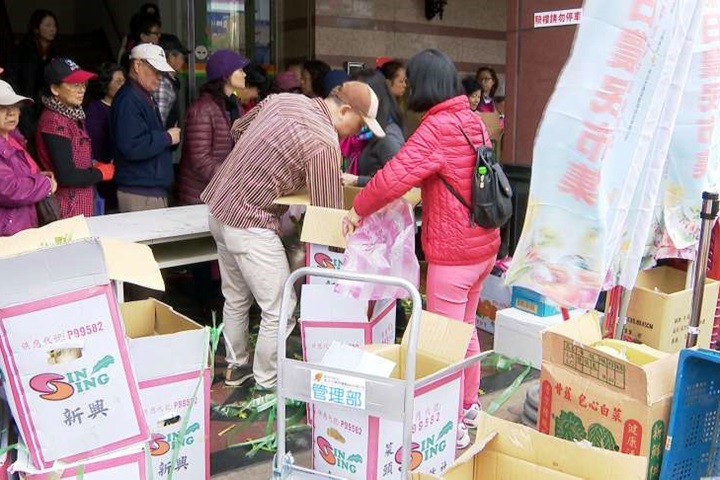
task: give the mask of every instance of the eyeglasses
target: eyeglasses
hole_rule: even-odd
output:
[[[149,36],[155,36],[159,37],[161,35],[161,31],[159,30],[152,30],[144,33]]]
[[[16,104],[14,105],[7,105],[9,106],[0,105],[0,114],[8,116],[10,115],[14,115],[20,112],[21,108],[20,105]]]
[[[480,82],[489,81],[493,81],[493,78],[491,77],[480,77]]]

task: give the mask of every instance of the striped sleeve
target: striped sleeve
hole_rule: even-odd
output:
[[[310,195],[311,204],[316,206],[339,209],[344,209],[340,165],[340,160],[334,150],[330,148],[323,148],[315,155],[309,159],[305,166],[307,182]]]

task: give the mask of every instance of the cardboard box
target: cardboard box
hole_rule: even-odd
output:
[[[569,442],[542,434],[524,426],[509,422],[482,413],[475,441],[442,476],[426,474],[413,475],[414,480],[569,480],[606,480],[611,479],[634,480],[644,479],[647,466],[646,459]]]
[[[512,299],[511,304],[513,307],[538,316],[543,317],[553,316],[560,313],[560,309],[558,305],[552,302],[542,295],[528,288],[517,286],[512,286]]]
[[[511,287],[506,285],[503,278],[490,274],[483,284],[480,299],[477,310],[476,323],[476,327],[481,329],[487,333],[494,334],[495,330],[496,315],[499,310],[509,308],[511,304]]]
[[[20,480],[52,480],[69,479],[74,480],[80,478],[84,480],[145,480],[158,477],[152,477],[148,474],[144,451],[141,446],[136,446],[115,453],[93,459],[62,466],[60,468],[39,470],[32,467],[29,457],[20,449],[18,453],[18,460],[13,465],[11,470],[19,475]]]
[[[0,239],[0,250],[5,257],[0,259],[0,272],[13,272],[0,275],[0,337],[1,369],[5,380],[4,389],[19,430],[28,447],[32,464],[39,469],[47,469],[59,462],[69,463],[109,453],[149,439],[148,427],[141,407],[136,377],[132,368],[111,280],[129,281],[149,288],[164,289],[162,278],[149,248],[143,245],[90,238],[85,219],[78,217]]]
[[[686,287],[686,272],[669,267],[663,266],[640,272],[635,285],[628,308],[628,317],[624,333],[653,348],[667,352],[676,352],[685,347],[687,331],[690,317],[693,291]],[[696,347],[709,348],[711,339],[714,317],[720,286],[720,282],[707,278],[705,285],[700,321],[700,333]]]
[[[508,308],[497,312],[494,337],[494,351],[507,357],[521,360],[530,364],[539,370],[542,362],[542,331],[563,321],[562,314],[546,317],[541,317],[513,308]],[[582,312],[575,310],[575,315]]]
[[[0,453],[0,480],[8,480],[9,476],[8,470],[14,459],[15,452],[11,449],[8,449],[10,434],[11,423],[10,418],[10,411],[8,405],[2,400],[0,400]]]
[[[354,346],[373,344],[395,344],[396,308],[395,300],[369,302],[356,299],[334,292],[332,285],[305,284],[302,289],[301,302],[300,327],[304,360],[316,364],[322,359],[330,344],[335,341]]]
[[[624,348],[628,360],[609,354],[606,347],[596,348],[591,346],[602,340],[597,314],[589,312],[578,317],[551,327],[543,332],[543,357],[540,386],[540,407],[538,417],[538,431],[570,440],[589,440],[595,445],[633,455],[648,457],[648,480],[658,479],[673,396],[678,358],[677,354],[668,354],[646,346],[606,339],[602,344]]]
[[[164,479],[173,470],[173,479],[182,480],[210,479],[209,444],[209,422],[211,375],[209,368],[209,330],[177,312],[173,308],[154,299],[125,303],[120,306],[126,328],[131,360],[139,380],[141,404],[151,432],[149,454],[155,479]],[[178,449],[175,465],[172,460],[174,449]]]
[[[400,452],[402,441],[402,423],[370,416],[361,410],[350,410],[322,403],[313,404],[313,468],[318,471],[356,479],[400,479]],[[416,390],[414,407],[412,469],[418,471],[442,470],[453,462],[455,454],[457,423],[460,413],[462,397],[462,372],[455,372]],[[417,354],[416,378],[420,380],[463,359],[472,334],[473,326],[423,311]],[[396,363],[391,378],[404,379],[404,367],[410,328],[408,328],[400,345],[374,345],[363,347],[368,351]]]

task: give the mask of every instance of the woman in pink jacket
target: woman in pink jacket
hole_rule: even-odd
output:
[[[427,307],[429,311],[474,325],[482,284],[493,268],[500,244],[499,231],[470,225],[468,209],[459,202],[440,179],[445,179],[470,203],[471,180],[477,154],[463,135],[463,129],[475,145],[491,146],[486,128],[470,107],[453,63],[446,54],[430,48],[412,57],[407,66],[409,88],[408,109],[425,113],[418,128],[395,157],[380,170],[356,198],[346,223],[346,234],[355,228],[366,217],[402,195],[414,186],[421,186],[423,211],[422,247],[428,261],[427,286]],[[471,442],[466,428],[477,427],[479,410],[478,395],[480,380],[480,365],[476,364],[465,370],[462,423],[458,430],[457,447],[464,448]],[[480,350],[477,334],[475,330],[466,356],[478,354]]]

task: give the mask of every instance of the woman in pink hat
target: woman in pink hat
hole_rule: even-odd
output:
[[[82,107],[88,80],[95,78],[95,74],[83,70],[69,58],[55,58],[45,68],[46,91],[42,98],[44,109],[41,114],[36,133],[36,146],[41,163],[45,168],[54,172],[59,186],[57,195],[62,219],[79,215],[92,216],[94,212],[94,187],[98,182],[111,180],[114,174],[115,166],[111,163],[94,162],[90,138],[85,127],[85,114]]]
[[[57,185],[52,175],[47,172],[41,172],[27,150],[25,140],[17,128],[19,124],[21,105],[34,103],[30,98],[17,95],[8,83],[0,80],[0,236],[9,236],[25,229],[37,227],[36,204],[56,191]]]

